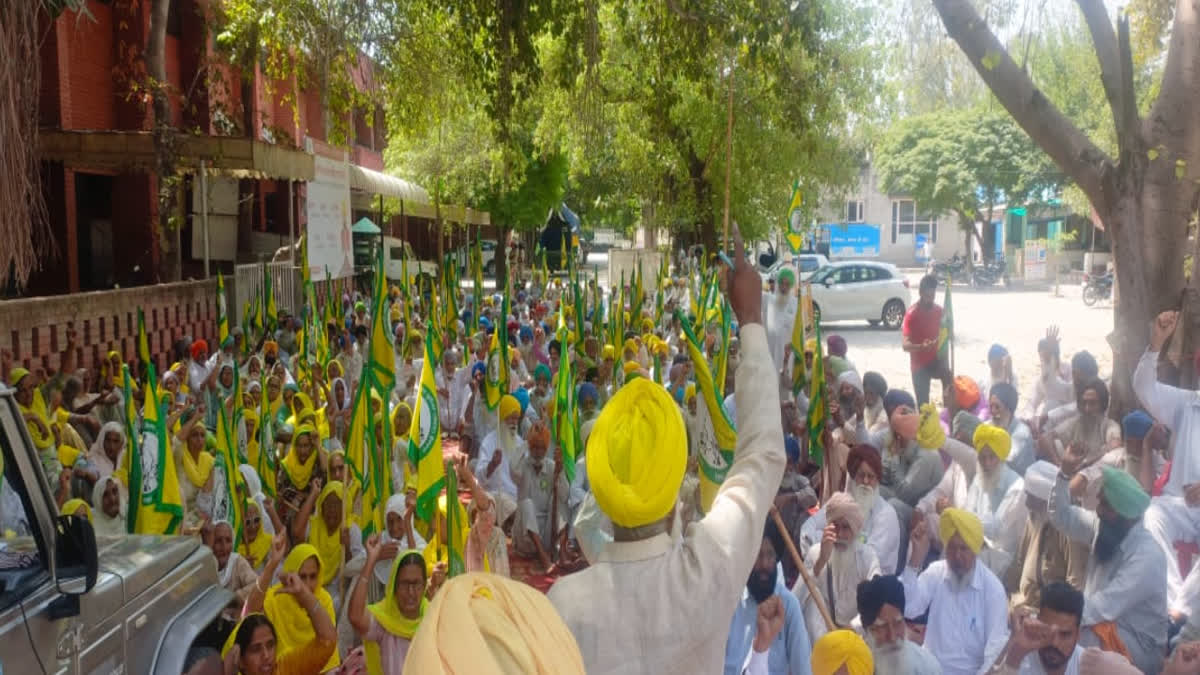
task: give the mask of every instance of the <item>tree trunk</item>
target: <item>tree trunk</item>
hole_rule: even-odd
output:
[[[175,239],[166,235],[173,227],[180,227],[179,223],[172,223],[172,216],[176,208],[179,180],[175,170],[175,152],[165,59],[165,40],[170,4],[170,0],[154,0],[151,9],[149,29],[144,56],[152,92],[153,136],[158,187],[158,227],[155,236],[159,250],[165,253],[172,247],[167,242]],[[180,279],[181,271],[175,263],[175,256],[162,255],[160,259],[160,269],[165,268],[167,280],[176,281]]]
[[[712,201],[712,188],[705,176],[706,164],[693,153],[689,161],[689,179],[691,183],[696,207],[697,222],[700,240],[704,247],[706,254],[711,254],[719,250],[720,244]]]
[[[981,243],[981,259],[985,264],[995,259],[995,227],[993,223],[994,213],[994,200],[989,197],[985,219],[982,226]]]

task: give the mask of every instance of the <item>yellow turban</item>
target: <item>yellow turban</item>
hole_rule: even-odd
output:
[[[871,651],[863,639],[856,633],[850,630],[841,629],[829,632],[816,641],[811,654],[811,666],[814,675],[832,675],[844,666],[849,675],[871,675],[874,671],[874,664]]]
[[[92,518],[91,507],[82,499],[75,498],[65,502],[60,510],[60,515],[76,515],[76,512],[81,506],[84,510],[86,519],[91,522]]]
[[[1011,438],[1007,431],[997,426],[985,423],[978,426],[973,434],[973,444],[977,452],[982,452],[984,447],[989,448],[1001,461],[1005,461],[1009,455],[1012,445]]]
[[[666,516],[675,504],[687,461],[686,431],[679,409],[664,388],[645,379],[636,378],[622,386],[604,408],[594,424],[587,447],[587,472],[598,506],[619,526],[633,528],[655,522]]]
[[[16,387],[24,377],[30,374],[30,371],[22,367],[12,368],[9,377],[9,387]]]
[[[518,399],[511,395],[504,395],[499,404],[499,418],[502,421],[515,414],[520,414],[521,410],[521,405]]]
[[[653,320],[649,318],[644,318],[642,322],[642,330],[648,333],[652,331],[654,326]]]
[[[641,365],[635,361],[628,361],[623,364],[623,372],[628,375],[629,374],[635,373],[641,369]]]
[[[933,450],[940,449],[945,443],[946,437],[941,425],[937,409],[934,404],[927,403],[920,407],[920,415],[917,440],[920,447]]]
[[[616,354],[614,346],[610,344],[606,344],[603,349],[602,356],[603,359],[615,359]]]
[[[815,337],[809,338],[805,341],[804,348],[805,353],[815,353],[818,345]]]
[[[696,394],[696,387],[695,383],[688,383],[685,389],[685,402],[695,398]]]
[[[493,574],[475,572],[457,576],[447,581],[430,604],[421,625],[410,645],[403,671],[423,674],[506,673],[572,675],[585,673],[583,661],[575,639],[545,595],[525,584]]]
[[[629,338],[624,342],[623,349],[627,351],[631,351],[636,354],[639,350],[639,346],[634,338]]]
[[[939,527],[939,536],[945,546],[956,533],[960,536],[965,544],[976,554],[980,552],[983,542],[983,527],[978,517],[971,512],[955,508],[947,508],[941,513]]]

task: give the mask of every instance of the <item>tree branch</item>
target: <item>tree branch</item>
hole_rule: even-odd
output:
[[[1125,102],[1134,96],[1133,90],[1125,90],[1122,64],[1115,32],[1102,0],[1076,0],[1077,5],[1083,14],[1093,41],[1094,47],[1101,71],[1101,80],[1112,114],[1119,146],[1122,151],[1127,140],[1124,135],[1129,123],[1127,116],[1129,109]]]
[[[1077,183],[1091,201],[1102,213],[1108,210],[1110,200],[1103,188],[1103,175],[1114,167],[1113,161],[1053,105],[1016,64],[976,11],[969,0],[932,0],[949,35],[960,47],[995,96],[1030,137],[1061,169]]]

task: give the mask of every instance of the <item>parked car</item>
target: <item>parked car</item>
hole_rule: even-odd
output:
[[[815,314],[821,321],[866,320],[873,326],[881,324],[892,330],[900,329],[907,308],[912,300],[908,278],[893,265],[876,261],[854,260],[834,262],[812,274],[811,281]]]
[[[495,275],[495,261],[497,242],[491,239],[481,239],[480,244],[484,275],[489,277]],[[474,248],[474,243],[455,249],[454,255],[462,277],[467,278],[470,274],[470,255]]]
[[[798,255],[800,270],[800,281],[807,281],[820,269],[829,265],[830,261],[823,254],[809,253],[803,253]],[[780,269],[787,267],[795,269],[790,255],[783,260],[778,260],[765,271],[760,273],[763,277],[764,284],[769,280],[775,279]]]
[[[214,554],[195,537],[135,535],[97,536],[88,520],[61,516],[14,396],[15,391],[0,384],[0,456],[3,460],[4,497],[0,502],[0,518],[17,535],[4,539],[4,563],[0,568],[0,638],[3,642],[3,669],[10,673],[94,673],[138,673],[179,675],[189,648],[234,596],[219,584]]]
[[[409,243],[394,237],[384,237],[385,253],[385,274],[389,280],[398,282],[402,280],[404,275],[404,261],[407,260],[407,270],[410,283],[415,283],[418,277],[427,276],[431,279],[436,279],[438,274],[438,264],[432,260],[422,260],[418,259]]]

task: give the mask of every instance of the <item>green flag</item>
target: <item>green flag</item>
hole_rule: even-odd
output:
[[[816,345],[814,353],[813,372],[810,380],[809,405],[807,420],[807,426],[809,437],[809,456],[819,467],[823,464],[826,453],[824,430],[826,426],[827,410],[827,397],[821,332],[819,323],[816,327]]]

